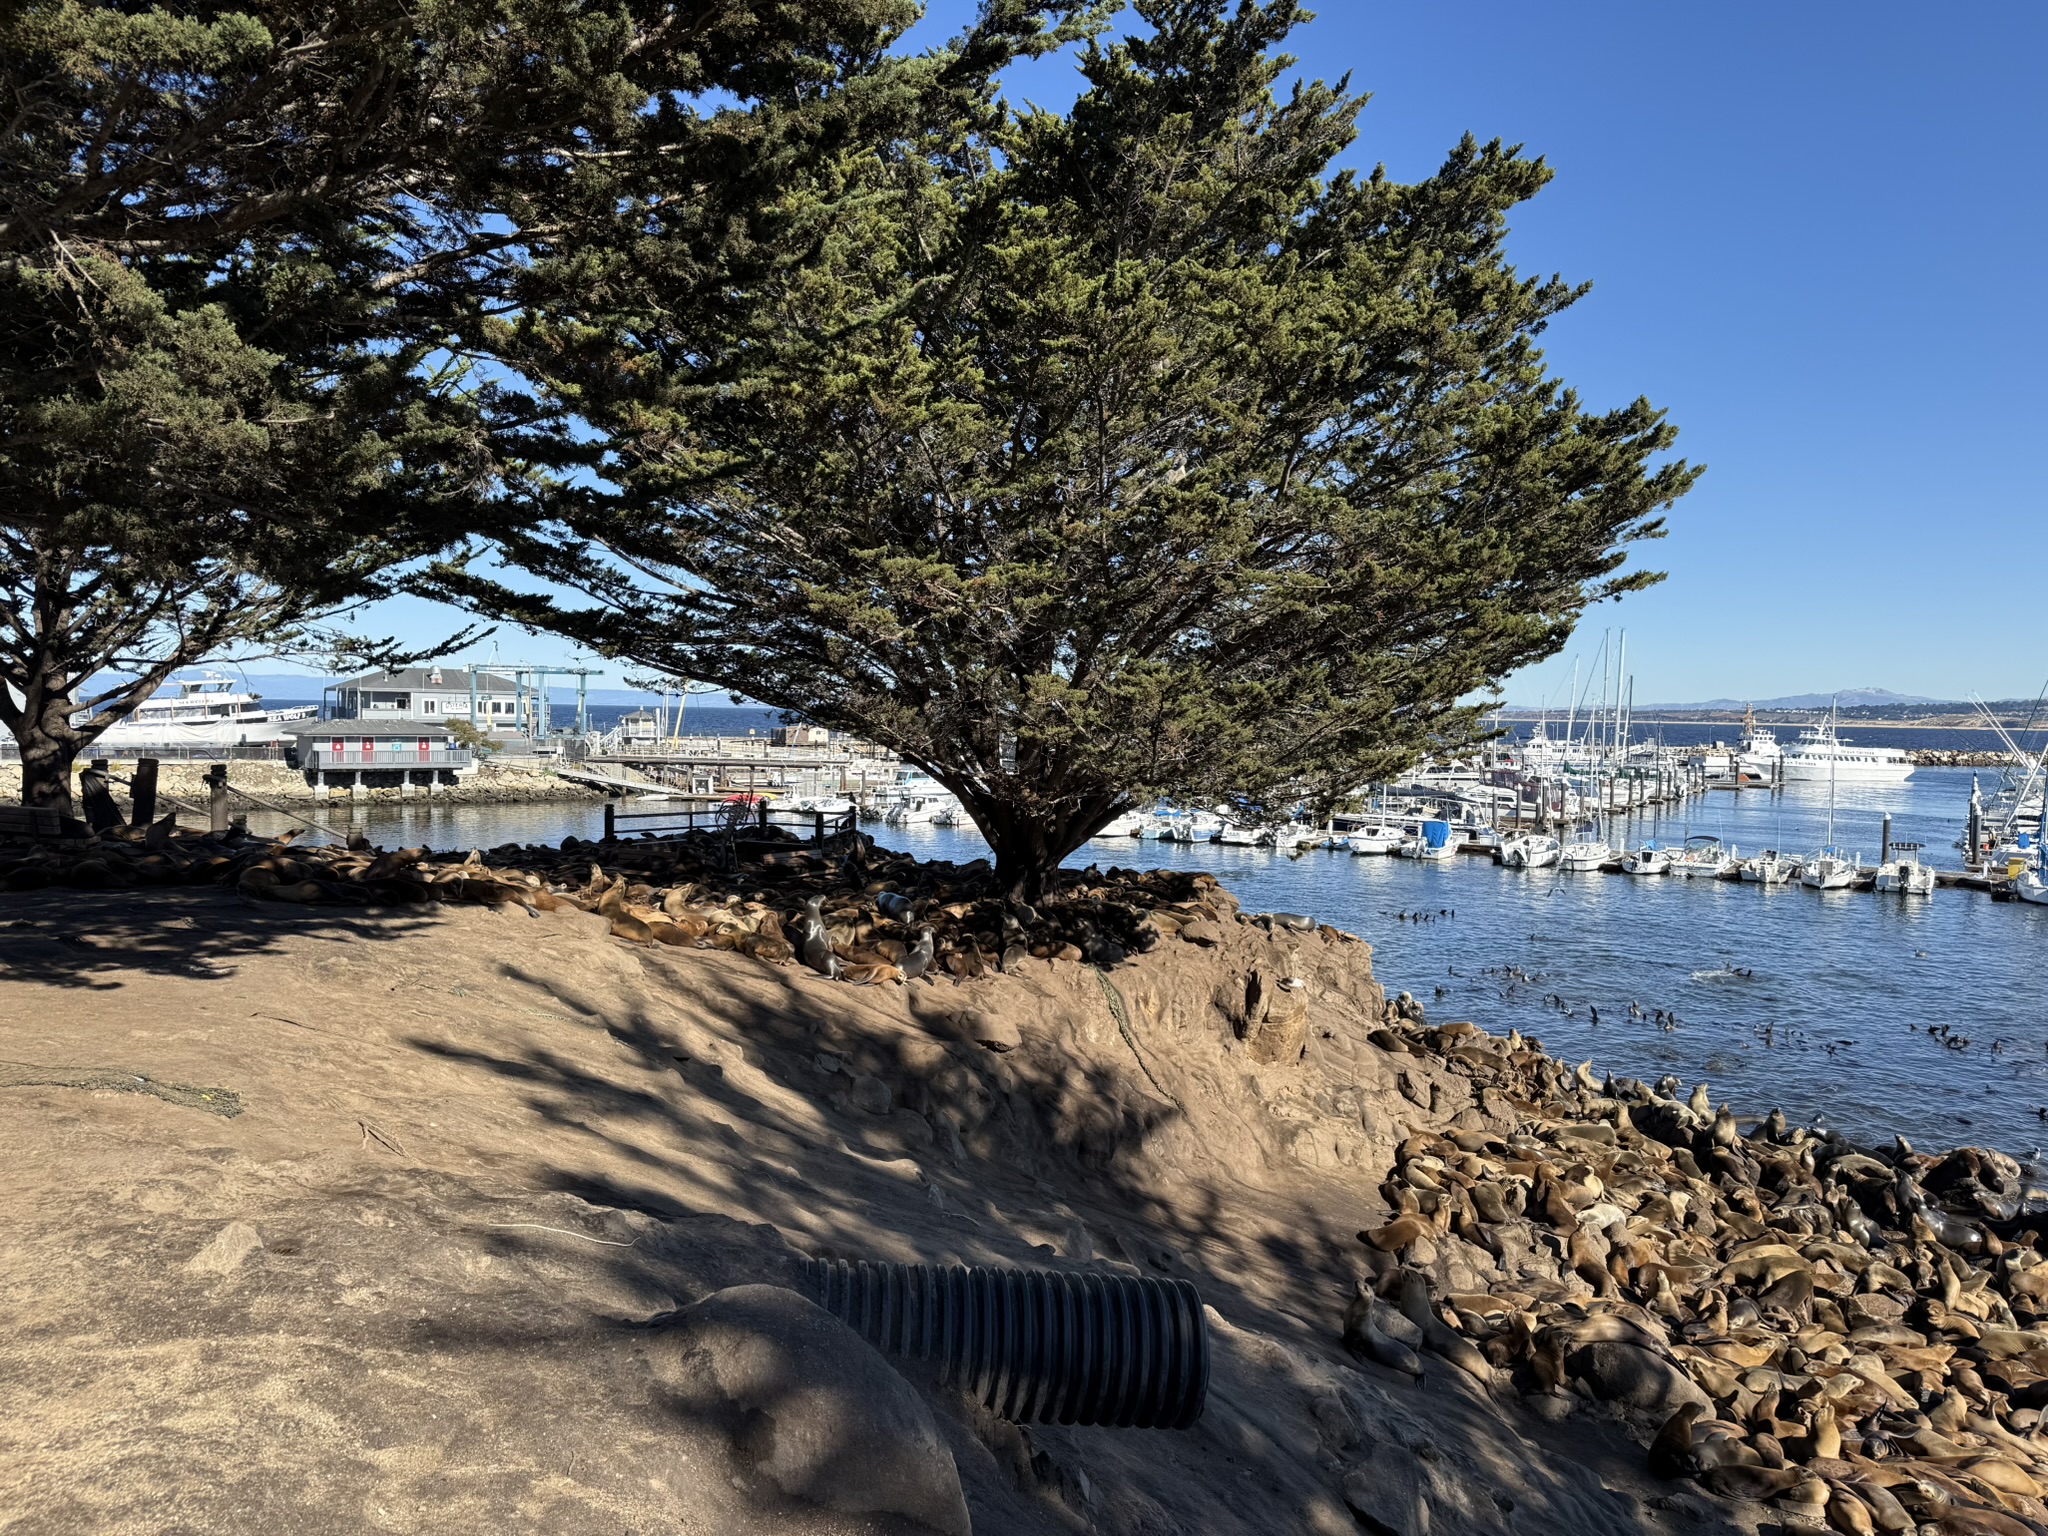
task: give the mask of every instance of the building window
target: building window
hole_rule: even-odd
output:
[[[440,709],[440,700],[433,698],[426,698],[421,701],[421,709],[422,713],[430,715],[438,713]]]

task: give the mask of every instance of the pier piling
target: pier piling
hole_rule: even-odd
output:
[[[216,763],[209,770],[206,776],[209,796],[210,830],[217,833],[228,831],[230,824],[228,793],[228,770],[225,763]]]
[[[142,757],[137,760],[130,782],[131,803],[130,826],[139,829],[148,827],[155,820],[159,761],[156,757]]]

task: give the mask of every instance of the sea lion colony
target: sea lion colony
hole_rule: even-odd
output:
[[[930,972],[970,979],[1032,959],[1112,964],[1186,928],[1194,939],[1238,905],[1210,874],[1163,871],[1065,872],[1039,905],[1002,899],[989,862],[931,863],[875,847],[861,835],[808,846],[771,829],[738,846],[711,831],[674,838],[502,847],[439,859],[423,848],[299,847],[292,840],[181,831],[168,819],[145,831],[117,829],[82,844],[0,852],[0,889],[19,891],[54,885],[96,889],[173,884],[229,884],[250,900],[315,905],[383,905],[441,902],[520,906],[537,911],[571,906],[603,915],[615,936],[635,942],[735,950],[772,964],[801,963],[836,979],[865,984],[905,981]]]
[[[1579,1392],[1652,1414],[1651,1469],[1730,1498],[1769,1500],[1788,1522],[1845,1532],[2048,1533],[2048,1449],[2037,1433],[2048,1398],[2048,1271],[2014,1160],[1973,1147],[1930,1158],[1904,1143],[1874,1151],[1770,1117],[1743,1135],[1730,1112],[1668,1079],[1653,1087],[1559,1065],[1534,1038],[1493,1036],[1466,1022],[1430,1027],[1419,1003],[1402,993],[1367,1037],[1373,1049],[1469,1078],[1477,1105],[1454,1126],[1407,1135],[1381,1185],[1392,1219],[1360,1236],[1374,1283],[1360,1285],[1344,1319],[1344,1341],[1362,1358],[1417,1378],[1438,1358],[1490,1391]],[[894,981],[930,968],[965,980],[1027,960],[1108,964],[1171,937],[1211,946],[1237,906],[1211,875],[1163,871],[1071,874],[1036,908],[1000,899],[987,864],[925,864],[854,840],[836,847],[758,846],[738,861],[712,837],[502,849],[437,860],[424,850],[298,849],[285,841],[177,832],[170,823],[73,847],[0,853],[0,888],[231,883],[250,901],[329,903],[469,902],[596,911],[627,941],[723,948],[856,981]],[[1427,1118],[1434,1102],[1402,1073],[1402,1088]],[[1470,1291],[1442,1282],[1476,1273],[1502,1277]],[[1275,931],[1313,927],[1306,918],[1256,918]]]
[[[1682,1100],[1670,1078],[1653,1087],[1560,1066],[1532,1038],[1491,1036],[1467,1023],[1430,1028],[1405,994],[1371,1038],[1384,1051],[1412,1054],[1469,1077],[1491,1123],[1514,1128],[1418,1132],[1401,1141],[1382,1189],[1394,1217],[1361,1237],[1377,1278],[1353,1299],[1344,1330],[1355,1353],[1414,1376],[1432,1352],[1488,1387],[1548,1394],[1572,1388],[1664,1417],[1649,1454],[1660,1476],[1693,1476],[1720,1496],[1773,1502],[1788,1519],[1843,1532],[2024,1533],[2048,1530],[2048,1445],[2038,1434],[2048,1395],[2048,1269],[2016,1161],[1976,1147],[1923,1156],[1901,1139],[1887,1151],[1860,1150],[1840,1134],[1789,1127],[1777,1111],[1747,1132],[1699,1086]],[[1460,1272],[1459,1243],[1481,1270],[1510,1277],[1482,1294],[1431,1294],[1423,1272]]]

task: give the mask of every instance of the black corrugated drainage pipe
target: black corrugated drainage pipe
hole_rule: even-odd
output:
[[[1190,1282],[1095,1272],[1078,1273],[809,1260],[803,1272],[814,1299],[886,1354],[936,1365],[943,1379],[964,1388],[1001,1417],[1021,1422],[1185,1429],[1204,1411],[1209,1373],[1206,1322],[1198,1295]]]

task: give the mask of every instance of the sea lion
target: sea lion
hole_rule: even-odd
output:
[[[915,979],[926,974],[930,968],[935,954],[935,933],[931,925],[921,927],[916,945],[904,954],[898,963],[905,979]]]
[[[1388,1333],[1378,1314],[1386,1309],[1361,1282],[1357,1282],[1344,1319],[1344,1343],[1355,1353],[1387,1368],[1398,1371],[1418,1382],[1425,1376],[1422,1362],[1413,1350]]]
[[[1648,1451],[1648,1467],[1654,1476],[1669,1479],[1690,1476],[1701,1468],[1692,1444],[1692,1425],[1706,1409],[1699,1401],[1688,1401],[1681,1404],[1659,1430]]]

